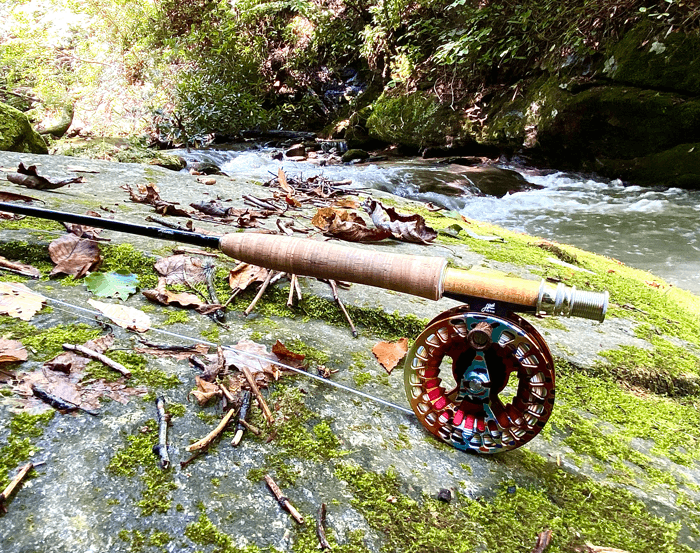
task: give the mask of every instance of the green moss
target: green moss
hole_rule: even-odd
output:
[[[353,379],[357,388],[361,388],[372,380],[372,375],[368,372],[361,372],[353,374]]]
[[[211,520],[203,512],[197,521],[189,524],[185,530],[185,536],[195,543],[201,545],[209,545],[214,546],[212,553],[258,553],[260,550],[256,546],[250,545],[243,549],[239,548],[235,546],[232,538],[217,528]]]
[[[662,338],[652,335],[647,338],[653,349],[644,349],[633,346],[620,346],[619,349],[600,352],[599,354],[610,362],[599,365],[598,370],[612,374],[618,379],[633,385],[641,386],[655,393],[664,395],[675,396],[700,395],[700,358],[694,355],[686,348],[677,346]]]
[[[288,292],[278,287],[270,287],[256,305],[255,312],[266,317],[279,317],[309,319],[317,319],[336,326],[348,327],[347,321],[335,302],[316,296],[305,295],[303,300],[292,308],[286,307]],[[428,321],[412,315],[401,315],[397,312],[387,314],[383,309],[347,306],[347,310],[359,330],[363,328],[373,335],[389,340],[395,340],[399,338],[418,335]],[[242,294],[237,296],[231,305],[231,309],[242,311],[248,306],[256,292],[247,290]]]
[[[55,415],[54,410],[42,414],[34,415],[24,412],[14,415],[9,422],[10,433],[5,444],[0,449],[0,489],[4,489],[10,480],[8,473],[20,464],[29,460],[32,455],[39,450],[34,444],[32,438],[38,438],[43,435],[44,427]]]
[[[313,347],[303,340],[297,339],[285,342],[285,346],[291,351],[305,356],[305,361],[308,363],[314,363],[320,365],[327,364],[330,358],[329,353]]]
[[[130,386],[144,385],[150,388],[164,389],[173,388],[177,386],[181,383],[179,378],[175,375],[168,375],[163,370],[147,367],[148,363],[147,359],[142,355],[132,352],[116,350],[104,354],[108,357],[121,364],[131,371],[131,377],[128,381]],[[86,368],[84,379],[100,378],[109,382],[117,380],[123,376],[116,371],[96,361],[91,361]]]
[[[54,266],[49,255],[47,244],[32,244],[22,241],[12,241],[10,242],[0,243],[0,255],[10,260],[25,263],[34,266],[44,274],[50,273]]]
[[[0,221],[0,229],[5,230],[15,230],[28,229],[40,231],[58,231],[62,233],[65,232],[64,226],[59,222],[33,217],[24,217],[21,219],[12,220],[14,219]],[[48,252],[44,246],[46,253],[46,257],[48,257]]]
[[[168,312],[168,315],[166,319],[163,323],[163,325],[183,324],[187,324],[190,320],[189,313],[184,310],[173,310]]]
[[[101,244],[100,248],[104,257],[101,267],[105,272],[116,271],[124,271],[138,275],[139,285],[141,289],[148,289],[155,288],[158,281],[158,277],[153,267],[155,258],[146,254],[141,251],[136,249],[133,245],[125,243],[115,245]]]
[[[219,326],[214,324],[207,329],[201,331],[200,333],[203,338],[211,342],[216,343],[220,342],[220,336],[221,330]]]
[[[138,434],[127,436],[127,446],[123,449],[117,451],[108,464],[107,469],[112,475],[127,477],[140,477],[142,487],[141,492],[142,499],[137,503],[143,516],[147,516],[156,512],[165,514],[170,509],[172,502],[171,491],[178,488],[174,481],[172,472],[161,470],[158,466],[157,459],[152,450],[158,439],[157,424],[153,419],[146,421],[144,426],[145,432],[139,430]]]
[[[166,405],[166,410],[169,415],[174,418],[184,416],[187,410],[187,408],[185,405],[176,403],[171,403]]]
[[[0,316],[0,331],[7,338],[21,341],[30,354],[42,362],[50,359],[63,352],[62,343],[82,344],[87,341],[96,338],[103,332],[99,329],[82,323],[70,325],[57,325],[53,327],[41,330],[28,322],[5,316]]]
[[[370,551],[364,542],[365,538],[364,532],[360,530],[350,531],[344,537],[346,541],[342,544],[338,544],[334,534],[330,528],[327,528],[325,533],[332,550],[335,553],[369,553]],[[293,553],[319,553],[319,541],[313,524],[309,524],[299,527],[297,525],[292,548]]]
[[[591,376],[560,361],[557,364],[557,405],[549,422],[568,434],[564,441],[578,453],[586,454],[602,461],[607,461],[615,458],[633,463],[639,466],[647,478],[662,484],[675,485],[675,481],[670,473],[660,474],[652,467],[650,458],[631,447],[630,442],[635,438],[654,441],[653,453],[666,456],[680,464],[689,465],[700,459],[700,413],[696,402],[683,403],[654,395],[641,396],[621,388],[614,379],[598,376]],[[596,417],[592,419],[580,415],[584,411]]]
[[[258,480],[268,473],[274,474],[275,479],[281,487],[295,484],[298,476],[297,471],[293,469],[288,461],[289,457],[318,462],[325,461],[343,456],[347,453],[340,449],[340,442],[333,432],[328,421],[322,420],[306,406],[301,391],[293,387],[279,387],[270,397],[268,401],[276,407],[275,422],[272,427],[268,427],[265,433],[260,439],[265,440],[270,437],[276,450],[275,454],[266,456],[264,466],[249,471],[247,477],[251,480]]]
[[[680,545],[676,541],[680,524],[667,522],[647,512],[644,505],[624,490],[610,488],[567,473],[537,456],[524,454],[512,461],[521,470],[531,470],[542,481],[533,487],[522,487],[512,482],[504,482],[493,499],[472,499],[459,495],[448,505],[426,496],[419,501],[411,498],[401,492],[402,484],[397,474],[391,470],[384,474],[368,472],[354,465],[343,465],[336,470],[336,475],[347,482],[354,495],[351,505],[365,517],[370,528],[381,533],[384,539],[384,550],[388,552],[416,551],[437,553],[443,551],[446,543],[470,544],[467,550],[485,550],[491,553],[530,553],[536,535],[547,528],[552,530],[552,542],[547,550],[556,553],[574,551],[586,542],[601,543],[631,552],[691,552],[690,548]]]

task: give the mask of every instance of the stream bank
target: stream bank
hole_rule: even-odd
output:
[[[39,424],[41,436],[21,425],[20,402],[7,386],[0,400],[0,417],[8,423],[0,433],[4,466],[13,471],[7,447],[25,439],[37,449],[32,458],[47,461],[10,501],[0,531],[2,551],[196,551],[316,551],[311,522],[321,502],[328,505],[328,529],[337,551],[404,551],[411,546],[427,551],[531,552],[538,532],[553,529],[552,551],[573,551],[590,543],[634,552],[673,551],[685,553],[699,549],[700,487],[698,398],[700,371],[700,299],[652,275],[566,245],[557,246],[570,255],[568,265],[537,239],[474,220],[465,221],[425,210],[424,205],[374,190],[371,195],[401,211],[423,214],[430,226],[447,231],[431,246],[391,242],[367,246],[382,251],[446,256],[455,267],[477,266],[533,279],[553,278],[588,289],[608,289],[612,295],[608,319],[601,325],[582,320],[529,318],[549,343],[557,362],[557,404],[546,430],[521,450],[494,456],[467,455],[432,439],[414,418],[303,377],[285,378],[267,392],[281,422],[277,440],[247,438],[237,450],[227,440],[183,470],[186,445],[210,431],[220,414],[187,402],[196,374],[186,361],[143,356],[150,371],[162,371],[169,379],[147,385],[149,397],[103,403],[99,417],[57,414]],[[333,371],[332,380],[405,406],[401,367],[388,374],[370,353],[375,342],[412,332],[439,313],[455,305],[450,299],[436,302],[358,285],[340,293],[356,317],[360,335],[356,340],[339,320],[329,287],[312,279],[301,279],[307,307],[286,308],[287,284],[270,293],[247,319],[237,308],[229,311],[229,329],[220,328],[207,317],[188,311],[187,320],[164,326],[175,308],[152,307],[139,293],[125,303],[148,311],[156,326],[190,337],[209,336],[229,345],[249,337],[270,347],[277,340],[300,344]],[[194,176],[147,165],[1,152],[0,167],[39,163],[41,173],[57,176],[69,173],[69,166],[82,165],[85,181],[54,191],[30,191],[8,183],[4,189],[41,198],[48,208],[77,212],[92,209],[139,224],[153,212],[146,206],[129,202],[122,185],[157,184],[163,198],[183,204],[220,197],[242,207],[242,194],[268,195],[260,180],[216,175],[214,184],[204,185]],[[59,225],[3,222],[1,254],[16,261],[38,256],[62,232]],[[161,475],[150,450],[156,438],[149,426],[155,417],[152,395],[162,393],[175,414],[171,429],[173,469]],[[133,243],[123,262],[132,257],[140,272],[153,275],[143,255],[169,255],[174,244],[104,232],[111,245]],[[92,318],[55,303],[30,322],[48,337],[59,322],[70,330],[78,322],[98,330]],[[81,283],[45,277],[27,286],[72,305],[84,306],[90,294]],[[299,528],[278,506],[260,478],[261,471],[272,473],[284,486],[284,492],[310,521]],[[133,351],[137,337],[116,328],[117,348]],[[41,371],[42,348],[13,371]],[[16,321],[3,317],[3,334],[23,335]],[[448,505],[435,500],[441,488],[451,489],[456,499]],[[231,261],[219,257],[216,265],[233,266]],[[200,223],[215,232],[221,227]],[[253,422],[265,425],[258,413]]]

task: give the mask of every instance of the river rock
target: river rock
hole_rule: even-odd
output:
[[[44,119],[37,124],[36,127],[37,132],[43,135],[47,134],[57,139],[63,137],[68,131],[73,121],[74,113],[74,108],[72,104],[63,108],[60,113],[54,114]]]
[[[346,163],[357,160],[358,161],[363,161],[369,159],[370,155],[367,151],[360,149],[350,149],[344,153],[341,158],[344,163]]]
[[[48,153],[48,149],[46,144],[39,134],[32,127],[26,115],[14,108],[4,103],[0,103],[0,150],[9,151],[43,154]]]
[[[290,146],[285,152],[285,157],[290,158],[306,158],[306,149],[304,145],[300,143]]]

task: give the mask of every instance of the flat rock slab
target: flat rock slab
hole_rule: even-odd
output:
[[[680,521],[688,509],[677,502],[681,494],[697,502],[700,476],[697,463],[685,467],[651,451],[652,441],[634,440],[631,447],[650,456],[652,469],[672,475],[675,486],[646,480],[640,467],[630,467],[631,475],[621,486],[615,458],[604,462],[573,451],[562,428],[545,432],[521,450],[494,456],[468,455],[434,440],[407,409],[401,366],[388,375],[371,354],[372,347],[386,335],[361,324],[357,339],[345,325],[331,324],[313,313],[279,314],[262,309],[245,318],[240,312],[229,312],[226,328],[217,326],[210,318],[190,312],[187,323],[164,324],[171,310],[155,307],[139,294],[125,304],[149,312],[157,329],[147,335],[154,342],[211,340],[215,328],[221,344],[232,345],[250,337],[269,347],[277,341],[306,344],[340,387],[303,376],[285,377],[265,392],[284,426],[285,401],[296,392],[309,416],[299,440],[287,442],[283,431],[268,433],[269,440],[246,437],[238,448],[231,447],[228,433],[213,449],[183,468],[179,464],[191,456],[184,448],[209,432],[222,415],[217,407],[200,407],[189,401],[197,372],[185,359],[148,357],[148,367],[179,379],[179,386],[149,391],[163,393],[167,405],[184,405],[183,414],[174,417],[168,430],[172,468],[163,477],[162,505],[145,515],[149,485],[158,480],[155,455],[136,465],[131,475],[119,475],[108,468],[115,457],[145,436],[154,444],[157,437],[148,425],[157,416],[152,398],[103,403],[99,416],[57,414],[34,441],[38,450],[34,458],[47,461],[10,501],[0,527],[0,542],[3,553],[90,551],[167,551],[192,552],[225,543],[228,552],[248,546],[299,551],[311,550],[307,534],[278,505],[260,475],[269,472],[285,483],[282,491],[306,517],[310,527],[321,502],[328,505],[327,527],[335,542],[349,546],[361,531],[361,551],[393,550],[387,532],[371,521],[361,505],[362,494],[340,476],[344,466],[357,466],[371,474],[393,474],[399,486],[386,502],[416,501],[416,508],[445,488],[465,498],[483,498],[487,505],[496,495],[548,487],[539,463],[549,472],[615,486],[642,501],[649,515]],[[131,202],[123,185],[156,184],[163,199],[187,206],[192,202],[221,198],[244,208],[243,194],[269,198],[271,190],[235,177],[217,176],[215,185],[203,185],[193,176],[146,165],[0,152],[0,166],[9,170],[21,162],[38,165],[40,173],[57,177],[75,173],[75,165],[85,168],[85,182],[53,191],[32,191],[7,183],[2,189],[43,199],[47,208],[82,213],[91,208],[121,220],[143,224],[153,208]],[[589,371],[604,360],[597,353],[624,345],[651,347],[635,335],[633,321],[613,317],[601,325],[581,320],[541,320],[529,317],[548,342],[558,360]],[[449,300],[433,301],[359,285],[340,291],[346,306],[402,320],[411,315],[426,321],[459,303]],[[42,312],[31,321],[40,329],[78,322],[94,324],[92,314],[79,311],[91,296],[84,286],[44,280],[28,284],[51,299],[52,312]],[[456,267],[481,266],[539,280],[527,267],[488,260],[463,245],[387,243],[360,247],[403,253],[446,256]],[[111,244],[131,241],[137,249],[158,256],[167,255],[172,243],[104,231]],[[2,231],[0,242],[24,241],[44,245],[59,233],[22,228]],[[303,295],[332,302],[331,288],[315,279],[303,278]],[[0,419],[7,423],[22,404],[15,395],[0,396]],[[489,551],[485,540],[471,544],[444,544],[435,551]],[[697,550],[700,542],[690,523],[681,530],[677,541]],[[116,328],[117,349],[133,350],[138,337]],[[581,411],[580,416],[598,425],[602,436],[613,435],[614,425]],[[411,203],[383,192],[371,194],[410,211]],[[533,547],[537,531],[524,524],[522,547]],[[237,230],[196,220],[196,225],[218,233]],[[195,536],[204,518],[213,522],[206,538]],[[39,361],[29,360],[18,371],[42,370]],[[11,432],[5,423],[0,431],[0,448],[6,443]],[[234,266],[233,260],[217,259],[217,266]],[[327,427],[337,441],[321,440]],[[298,445],[304,440],[316,440],[309,450]],[[496,530],[478,519],[487,533]],[[376,397],[396,406],[379,403],[366,396]]]

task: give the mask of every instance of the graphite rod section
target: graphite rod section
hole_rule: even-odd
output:
[[[4,202],[0,202],[0,211],[8,212],[33,217],[88,226],[153,238],[171,241],[175,241],[201,247],[207,247],[219,249],[219,236],[208,236],[192,232],[127,223],[110,219],[70,213]]]

